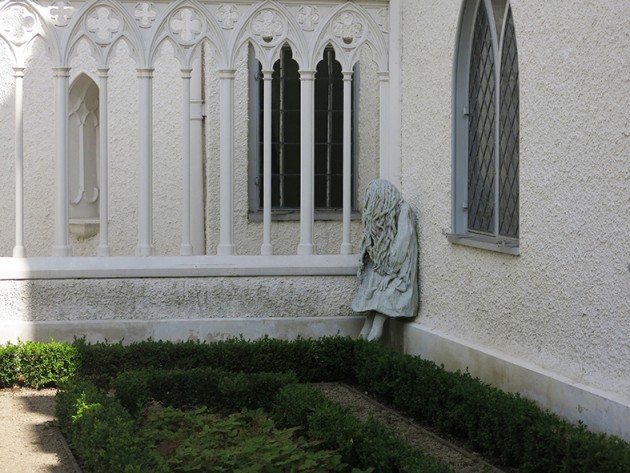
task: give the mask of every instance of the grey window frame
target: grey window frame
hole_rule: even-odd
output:
[[[248,197],[249,217],[250,221],[262,221],[263,217],[262,204],[260,200],[260,185],[261,187],[259,146],[260,138],[260,91],[258,86],[259,62],[250,46],[248,63],[249,79],[249,91],[248,112],[249,116],[248,133]],[[360,86],[360,68],[358,62],[354,68],[352,83],[353,92],[351,149],[352,157],[352,173],[351,220],[357,220],[362,217],[357,209],[357,196],[358,162],[357,146],[358,106],[359,100],[358,93]],[[342,208],[315,208],[314,210],[314,220],[323,220],[342,221]],[[300,212],[299,208],[272,208],[272,220],[296,220],[300,219]]]
[[[458,30],[459,34],[457,41],[454,61],[453,102],[453,152],[452,175],[453,190],[452,213],[452,233],[447,233],[448,242],[514,255],[520,255],[519,238],[508,237],[500,235],[499,212],[499,192],[500,184],[499,173],[501,156],[500,156],[501,86],[501,69],[503,40],[507,17],[511,10],[510,0],[466,0],[462,9]],[[487,10],[492,37],[495,81],[494,104],[494,131],[495,137],[494,164],[495,168],[494,187],[494,230],[493,234],[470,231],[468,223],[469,176],[468,169],[469,143],[469,80],[475,22],[482,2]],[[498,17],[496,7],[499,3],[503,9],[502,14]],[[496,27],[496,20],[501,20],[500,26]]]

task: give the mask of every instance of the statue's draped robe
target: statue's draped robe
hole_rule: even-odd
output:
[[[374,269],[374,264],[365,251],[360,257],[364,261],[363,268],[359,273],[360,285],[358,292],[352,303],[352,309],[357,312],[374,311],[392,317],[416,317],[418,306],[417,270],[418,244],[416,233],[415,217],[410,205],[403,201],[401,205],[397,225],[397,232],[389,251],[390,265],[393,270],[392,273],[382,274]]]

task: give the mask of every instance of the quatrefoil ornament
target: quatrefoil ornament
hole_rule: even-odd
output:
[[[14,46],[20,46],[28,42],[37,34],[37,19],[28,9],[21,5],[14,5],[5,10],[2,15],[3,18],[0,26],[5,35]]]
[[[332,32],[333,36],[340,38],[344,47],[354,47],[362,39],[364,32],[364,26],[359,16],[351,12],[344,12],[338,16],[332,25]]]
[[[180,44],[185,45],[193,44],[202,33],[204,25],[198,14],[193,9],[187,8],[183,8],[170,20],[170,27],[171,31]]]
[[[262,10],[253,21],[252,26],[252,31],[253,35],[258,37],[262,40],[261,44],[265,46],[270,46],[278,42],[279,38],[283,36],[286,26],[284,19],[275,11],[271,10]]]

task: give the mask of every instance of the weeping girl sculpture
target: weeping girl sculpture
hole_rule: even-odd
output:
[[[397,188],[387,180],[377,179],[368,185],[363,214],[363,233],[360,252],[360,262],[358,274],[360,285],[358,292],[352,304],[352,309],[357,312],[369,312],[364,325],[359,336],[371,341],[380,339],[387,317],[415,317],[418,306],[417,283],[417,266],[418,244],[413,210],[402,198]]]

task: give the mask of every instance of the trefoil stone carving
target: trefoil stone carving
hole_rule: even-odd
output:
[[[308,31],[313,31],[316,27],[319,22],[320,18],[319,12],[317,8],[313,6],[302,6],[298,11],[297,19],[303,30]]]
[[[219,7],[217,15],[217,20],[223,29],[233,29],[240,17],[240,13],[235,5],[226,5],[224,4]]]
[[[69,2],[65,1],[52,1],[50,11],[51,18],[54,22],[54,25],[60,27],[64,27],[68,25],[73,16],[74,8],[70,6]]]
[[[259,36],[263,42],[269,44],[273,42],[277,37],[281,36],[284,29],[284,24],[280,16],[274,10],[262,10],[253,21],[252,28],[252,32],[255,36]]]
[[[332,23],[332,32],[333,36],[340,38],[345,46],[353,46],[363,35],[364,27],[359,17],[355,14],[351,12],[344,12]]]
[[[155,20],[157,13],[153,4],[153,2],[140,2],[136,5],[135,16],[136,21],[141,28],[150,28]]]

